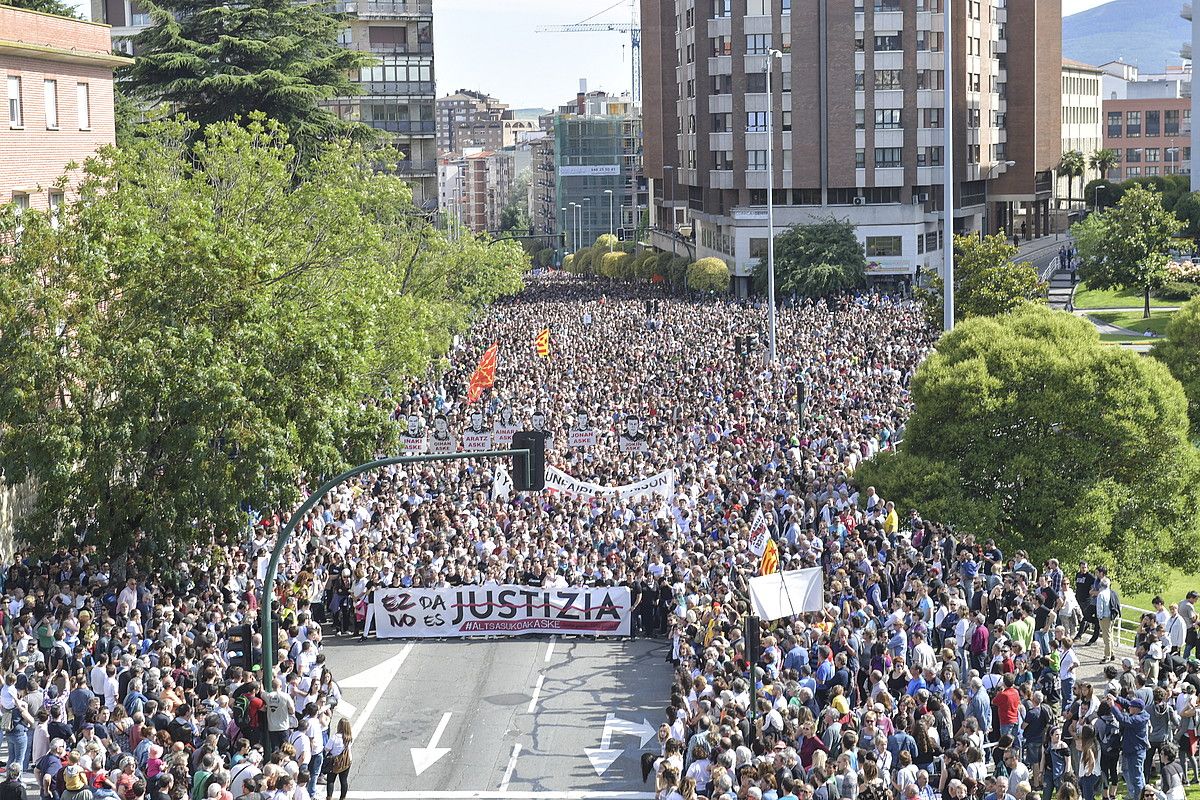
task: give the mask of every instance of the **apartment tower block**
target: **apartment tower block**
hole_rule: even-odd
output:
[[[1061,0],[743,0],[642,0],[645,143],[645,170],[654,183],[655,245],[669,250],[681,231],[690,235],[693,257],[720,257],[732,266],[738,293],[748,291],[750,272],[766,252],[767,148],[773,148],[775,235],[792,225],[833,217],[853,221],[865,247],[872,277],[908,282],[940,270],[944,127],[943,3],[952,7],[956,205],[955,232],[1004,230],[1031,238],[1049,233],[1053,175],[1060,153]],[[772,131],[767,130],[768,102],[773,112]]]

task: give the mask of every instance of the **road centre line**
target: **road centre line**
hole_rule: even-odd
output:
[[[544,663],[550,663],[556,642],[556,636],[551,636],[547,644],[546,651],[544,657]]]
[[[539,674],[532,696],[527,709],[527,713],[533,713],[535,710],[545,678],[545,674]]]
[[[521,750],[521,743],[514,743],[513,750],[499,788],[502,796],[506,793],[516,766],[516,763]]]

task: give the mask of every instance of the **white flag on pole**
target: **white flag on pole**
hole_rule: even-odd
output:
[[[749,579],[749,587],[753,610],[764,622],[804,613],[821,611],[824,607],[822,571],[819,567],[774,573]]]
[[[494,474],[492,489],[492,501],[501,500],[509,498],[512,494],[514,486],[512,479],[507,469],[502,465],[497,465]]]
[[[762,557],[765,550],[769,534],[767,523],[760,507],[755,513],[751,524],[749,540],[749,549],[755,556]]]

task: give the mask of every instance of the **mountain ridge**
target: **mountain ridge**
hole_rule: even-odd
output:
[[[1137,66],[1141,72],[1159,72],[1168,64],[1180,64],[1179,47],[1191,37],[1190,23],[1179,16],[1183,0],[1112,0],[1106,3],[1063,18],[1063,56],[1096,66],[1118,59]]]

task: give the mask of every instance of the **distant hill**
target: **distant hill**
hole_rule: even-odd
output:
[[[1179,49],[1183,43],[1190,40],[1190,23],[1179,16],[1183,0],[1113,0],[1104,4],[1063,18],[1063,56],[1097,66],[1119,58],[1145,72],[1161,71],[1167,64],[1180,64]]]

